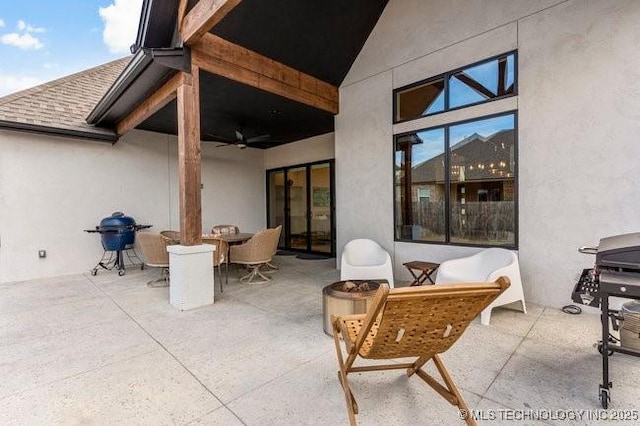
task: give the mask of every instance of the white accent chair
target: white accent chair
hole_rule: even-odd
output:
[[[437,284],[472,282],[492,282],[501,276],[507,276],[511,282],[511,286],[481,312],[481,324],[486,325],[490,323],[491,310],[495,307],[515,302],[520,300],[522,313],[526,313],[526,308],[517,254],[509,250],[500,248],[487,248],[472,256],[446,261],[441,264],[438,270],[435,282]]]
[[[341,280],[365,280],[384,279],[388,282],[390,287],[394,288],[394,281],[391,258],[388,252],[381,247],[377,242],[367,239],[354,239],[345,245],[341,258]]]

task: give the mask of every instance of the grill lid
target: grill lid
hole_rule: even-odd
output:
[[[640,233],[625,234],[603,238],[601,239],[597,250],[596,259],[596,265],[600,267],[611,268],[621,268],[636,271],[640,271]]]
[[[121,212],[113,212],[112,215],[101,220],[99,227],[101,229],[110,229],[131,228],[135,228],[136,223],[134,218],[125,215]]]

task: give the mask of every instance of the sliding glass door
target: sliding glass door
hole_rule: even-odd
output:
[[[335,227],[333,193],[333,160],[311,163],[267,171],[267,186],[268,199],[267,213],[269,227],[283,225],[279,248],[299,252],[305,252],[330,255],[335,255]]]
[[[306,193],[307,193],[307,167],[292,168],[287,170],[288,195],[287,195],[290,229],[288,236],[288,248],[308,251],[307,231],[308,225],[308,206]]]
[[[310,218],[310,245],[311,251],[317,252],[328,253],[332,253],[332,224],[333,222],[331,188],[331,175],[332,169],[331,164],[326,163],[310,165],[310,185],[311,195]]]
[[[285,223],[285,171],[276,171],[267,174],[269,191],[268,206],[269,227],[274,228],[281,225],[282,229],[278,246],[280,247],[285,245],[285,235],[287,234],[288,230]]]

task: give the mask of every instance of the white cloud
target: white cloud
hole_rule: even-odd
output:
[[[103,8],[99,8],[99,14],[102,19],[104,24],[103,37],[104,42],[112,53],[128,53],[131,45],[135,42],[140,16],[142,0],[114,0],[114,2],[108,6]]]
[[[4,27],[6,26],[5,22],[1,19],[0,20],[0,28]]]
[[[0,73],[0,96],[1,96],[31,87],[38,85],[43,83],[44,81],[39,78],[30,76],[21,76],[8,74],[4,74]]]
[[[21,35],[17,33],[10,33],[4,35],[0,37],[0,41],[2,44],[9,45],[23,49],[27,50],[32,49],[36,50],[41,49],[45,45],[37,38],[28,33]]]
[[[19,31],[23,31],[35,33],[44,33],[45,29],[41,27],[35,27],[27,23],[23,20],[18,20],[17,24],[17,28]]]

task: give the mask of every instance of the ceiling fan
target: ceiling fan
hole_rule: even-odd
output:
[[[249,144],[267,141],[270,140],[271,136],[270,134],[265,134],[253,137],[246,138],[243,132],[242,128],[235,131],[235,139],[227,138],[212,134],[207,134],[210,136],[223,143],[216,146],[217,147],[222,147],[226,146],[233,145],[241,149],[247,148]]]

